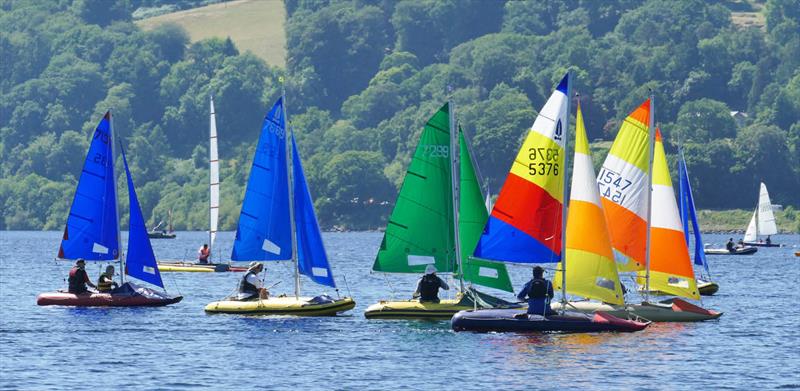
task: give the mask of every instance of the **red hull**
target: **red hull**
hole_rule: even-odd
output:
[[[182,301],[182,296],[171,296],[148,289],[139,287],[137,291],[132,294],[128,292],[119,294],[105,293],[86,293],[78,295],[62,291],[41,293],[37,298],[37,305],[43,306],[52,305],[70,306],[93,307],[130,307],[153,306],[164,306]]]

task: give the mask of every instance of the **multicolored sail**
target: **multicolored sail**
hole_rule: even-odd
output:
[[[649,290],[695,299],[699,299],[699,294],[678,208],[669,172],[666,156],[660,131],[656,129],[653,160],[652,203],[650,237]],[[638,284],[645,285],[646,272],[638,271]]]
[[[618,305],[625,304],[602,207],[580,105],[577,106],[576,123],[576,139],[568,217],[566,231],[566,289],[569,293]],[[560,290],[562,279],[561,272],[562,268],[560,263],[553,281],[554,287]]]
[[[293,197],[294,215],[297,239],[298,263],[298,269],[300,273],[307,276],[317,283],[329,286],[336,287],[322,239],[312,200],[304,174],[300,157],[293,134],[291,136],[293,161],[292,165],[293,173]]]
[[[648,197],[648,178],[650,99],[644,102],[625,119],[597,178],[607,223],[610,232],[612,245],[622,256],[617,258],[619,271],[632,271],[645,269],[646,256]]]
[[[690,243],[689,234],[690,228],[693,233],[694,239],[694,264],[703,266],[707,276],[710,276],[709,267],[705,255],[702,236],[697,219],[697,216],[687,169],[685,160],[681,152],[681,158],[679,162],[679,192],[680,202],[679,202],[682,224],[687,245]]]
[[[236,261],[276,261],[292,259],[292,243],[290,225],[288,183],[288,173],[286,155],[286,131],[282,97],[274,105],[264,119],[261,132],[255,153],[241,210],[231,257]]]
[[[108,111],[95,129],[79,180],[67,220],[58,254],[58,258],[71,259],[83,258],[88,261],[103,261],[119,258],[119,234],[116,187],[114,164],[115,160],[111,127],[111,115]]]
[[[562,231],[563,175],[567,175],[564,165],[565,158],[564,139],[567,135],[566,123],[568,114],[568,74],[561,81],[538,115],[514,161],[475,250],[474,255],[479,258],[512,263],[543,263],[560,261],[562,248]]]
[[[486,208],[468,142],[464,133],[459,126],[460,181],[459,228],[464,280],[483,286],[513,292],[513,288],[505,265],[501,263],[485,261],[469,257],[473,252],[488,218],[488,212]]]
[[[141,280],[163,288],[164,287],[150,241],[148,237],[147,230],[135,190],[134,185],[127,162],[124,150],[122,150],[122,155],[127,181],[130,207],[129,210],[130,214],[128,248],[125,265],[126,274]]]

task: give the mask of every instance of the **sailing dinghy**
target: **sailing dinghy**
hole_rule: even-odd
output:
[[[162,229],[159,229],[163,223],[163,220],[149,231],[148,232],[148,238],[153,239],[172,239],[176,238],[176,234],[174,232],[172,224],[172,212],[170,209],[168,212],[168,227],[166,230]]]
[[[703,241],[701,231],[697,219],[697,215],[685,160],[682,149],[680,152],[679,171],[679,180],[680,214],[686,243],[689,245],[690,241],[689,237],[690,227],[693,234],[694,244],[694,264],[702,267],[699,278],[697,278],[697,286],[699,295],[710,296],[716,293],[719,289],[719,285],[711,280],[709,265],[705,255],[706,251],[703,247]]]
[[[407,318],[450,319],[457,311],[479,307],[509,307],[515,305],[479,291],[467,283],[513,292],[508,273],[504,265],[461,256],[472,253],[488,216],[475,167],[465,134],[459,127],[457,132],[452,103],[446,103],[428,120],[422,132],[388,222],[380,248],[373,266],[373,272],[421,274],[428,265],[434,265],[439,273],[453,273],[458,278],[460,290],[453,299],[443,299],[438,303],[409,300],[383,300],[367,308],[364,315],[368,318]]]
[[[327,295],[301,297],[300,274],[305,275],[315,282],[335,289],[336,285],[327,257],[294,137],[291,135],[291,161],[288,157],[287,147],[286,114],[283,96],[274,105],[265,118],[254,156],[239,219],[231,259],[237,261],[292,261],[294,277],[294,295],[247,301],[241,301],[230,298],[208,304],[204,311],[211,313],[297,315],[310,316],[330,316],[353,309],[356,304],[351,297],[334,298]]]
[[[219,212],[220,182],[219,175],[219,161],[217,143],[217,132],[215,111],[213,97],[210,97],[209,142],[209,222],[208,241],[209,249],[213,250],[218,228]],[[240,266],[235,266],[228,263],[212,263],[209,256],[209,263],[205,264],[201,264],[193,262],[179,261],[158,261],[161,272],[245,272],[248,268]]]
[[[744,245],[763,247],[781,247],[781,244],[773,243],[771,241],[770,235],[774,235],[778,233],[772,206],[766,186],[762,181],[760,188],[758,203],[749,223],[744,236]],[[766,240],[760,238],[764,236],[768,236]]]
[[[120,231],[115,169],[114,164],[116,156],[115,139],[112,128],[111,113],[107,112],[95,130],[79,180],[64,232],[58,255],[59,259],[70,260],[83,259],[87,261],[109,262],[120,261],[121,286],[107,293],[90,292],[77,294],[61,291],[41,293],[37,298],[37,305],[125,307],[136,306],[163,306],[181,301],[183,296],[175,296],[124,280],[125,274],[159,287],[164,287],[155,259],[124,152],[122,158],[127,179],[130,211],[128,254],[120,253]]]
[[[560,273],[562,296],[566,299],[566,287],[575,284],[575,290],[586,296],[595,297],[621,304],[622,294],[600,205],[585,133],[582,129],[582,117],[578,109],[578,128],[569,221],[565,224],[566,210],[564,203],[566,184],[566,143],[569,113],[569,74],[567,74],[550,97],[531,128],[514,162],[475,251],[475,257],[511,263],[527,264],[559,262],[559,270],[567,270],[566,274]],[[528,314],[526,310],[500,309],[481,309],[458,312],[452,319],[452,327],[455,331],[550,332],[589,332],[610,331],[629,332],[643,330],[650,323],[626,319],[603,313],[587,314],[574,311],[563,311],[557,314]],[[566,247],[566,257],[561,256]]]
[[[653,130],[652,96],[625,119],[597,178],[604,212],[619,271],[637,271],[637,281],[646,299],[639,304],[622,305],[589,301],[551,304],[554,309],[560,309],[564,306],[584,312],[605,312],[621,317],[631,314],[641,318],[659,322],[677,322],[700,321],[718,318],[722,313],[704,309],[679,298],[672,298],[654,303],[649,301],[649,294],[665,294],[699,300],[699,294],[670,177],[662,140],[659,132]],[[657,206],[651,209],[650,204]]]

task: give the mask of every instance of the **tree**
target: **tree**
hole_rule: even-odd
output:
[[[722,102],[704,98],[704,99],[686,102],[681,108],[678,115],[677,124],[677,141],[688,141],[698,143],[705,143],[724,138],[732,138],[736,137],[736,124],[730,113],[730,109]]]

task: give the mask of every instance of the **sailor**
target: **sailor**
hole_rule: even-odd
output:
[[[108,265],[105,270],[105,272],[101,274],[98,280],[97,287],[98,292],[109,292],[119,286],[114,280],[114,272],[115,270],[113,265]]]
[[[419,302],[428,302],[439,303],[440,301],[438,294],[439,289],[449,290],[448,284],[435,274],[437,270],[435,266],[431,264],[426,266],[425,274],[418,281],[416,289],[413,295],[413,298],[419,298]]]
[[[76,265],[70,270],[68,280],[68,289],[69,293],[78,294],[89,292],[86,284],[96,289],[97,288],[90,280],[85,270],[85,261],[82,257],[76,261]]]
[[[258,274],[263,270],[263,264],[258,262],[251,262],[247,271],[240,281],[238,289],[237,300],[242,300],[242,301],[258,299],[269,299],[269,291],[263,287],[262,281],[258,278]]]
[[[772,236],[768,235],[765,241],[765,242],[767,245],[771,245],[771,237]]]
[[[735,252],[736,247],[732,238],[729,238],[729,240],[726,245],[726,249],[730,252]]]
[[[209,263],[210,251],[208,244],[204,244],[198,251],[198,262],[201,264],[207,264]]]
[[[524,286],[517,296],[518,300],[524,301],[527,295],[528,307],[527,314],[533,314],[545,316],[555,314],[550,308],[550,301],[554,296],[553,287],[551,282],[543,277],[544,269],[537,265],[533,270],[533,278],[528,282]]]

